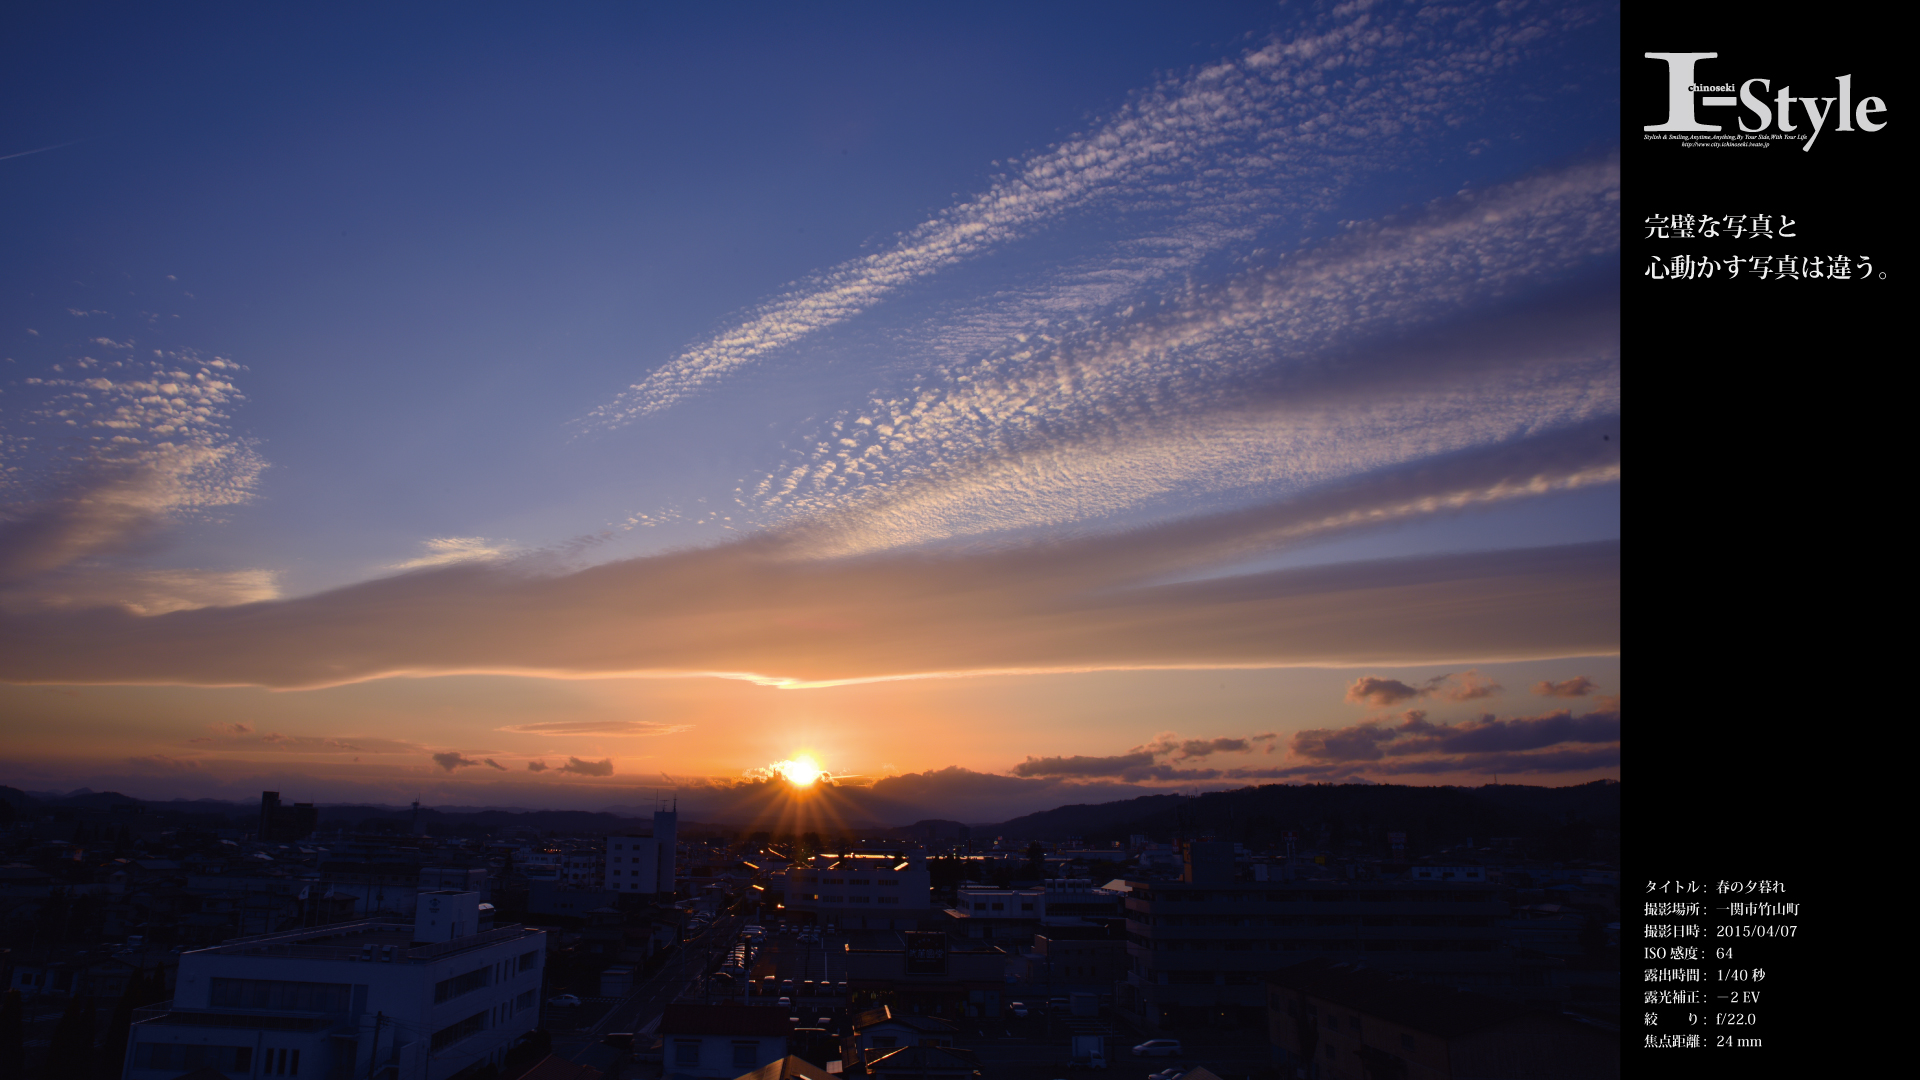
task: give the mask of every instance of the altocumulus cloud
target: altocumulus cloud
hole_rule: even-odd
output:
[[[1604,8],[1573,5],[1540,12],[1505,4],[1395,10],[1358,3],[1331,9],[1295,36],[1263,42],[1240,55],[1160,82],[1087,132],[1019,162],[993,186],[901,235],[892,246],[811,277],[786,294],[759,306],[736,325],[684,351],[588,418],[588,424],[613,426],[672,406],[702,387],[867,312],[934,274],[1023,240],[1072,214],[1092,212],[1158,214],[1158,227],[1137,238],[1133,251],[1103,251],[1086,279],[1048,292],[1078,291],[1087,303],[1111,299],[1113,275],[1175,276],[1227,243],[1247,239],[1266,223],[1329,210],[1358,174],[1404,166],[1498,97],[1488,87],[1506,69],[1558,46],[1568,34],[1601,18]]]

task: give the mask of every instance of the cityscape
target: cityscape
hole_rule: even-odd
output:
[[[1607,1076],[1619,1074],[1620,986],[1619,783],[1605,780],[1570,788],[1401,789],[1327,785],[1243,790],[1149,805],[1074,806],[984,828],[936,818],[886,830],[842,831],[815,805],[819,779],[785,780],[784,816],[802,833],[684,821],[671,806],[642,819],[583,814],[318,806],[264,792],[257,809],[198,801],[146,802],[108,793],[46,797],[5,788],[6,1001],[0,1047],[12,1076],[240,1076],[509,1077],[1048,1076],[1073,1067],[1194,1076]],[[598,818],[597,828],[555,829],[569,818]]]
[[[1134,1080],[1517,1080],[1619,1076],[1620,1048],[1706,1045],[1692,989],[1661,987],[1623,1017],[1621,544],[1621,313],[1640,216],[1624,214],[1622,11],[1610,3],[1196,0],[923,3],[143,5],[113,0],[0,12],[0,1017],[0,1080],[769,1080],[844,1076],[1053,1080],[1087,1069]],[[1774,252],[1820,223],[1786,197],[1761,205],[1661,205],[1660,288],[1751,288],[1761,267],[1818,267],[1823,295],[1876,297],[1886,253]],[[1881,81],[1863,76],[1818,153],[1885,146]],[[1640,93],[1690,133],[1688,56],[1667,52]],[[1742,166],[1787,135],[1662,140],[1651,150]],[[1670,880],[1767,880],[1756,871],[1674,867]]]

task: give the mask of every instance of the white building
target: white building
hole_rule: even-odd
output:
[[[834,922],[843,929],[914,929],[930,912],[930,876],[923,853],[913,852],[905,855],[870,853],[817,855],[809,863],[796,865],[788,870],[785,905],[788,910],[812,912],[821,920]]]
[[[644,893],[670,893],[674,890],[677,820],[677,811],[656,811],[653,815],[653,830],[650,836],[631,834],[606,837],[604,879],[605,887],[621,892]]]
[[[1034,920],[1047,917],[1047,892],[1044,888],[1007,889],[975,885],[963,885],[958,888],[955,909],[966,917],[976,919],[1013,919]]]
[[[415,922],[368,921],[253,937],[182,954],[173,1001],[138,1013],[131,1030],[123,1080],[169,1080],[205,1066],[234,1077],[268,1076],[440,1080],[472,1065],[501,1062],[508,1048],[537,1025],[546,933],[515,925],[475,934],[482,908],[476,892],[434,891],[419,895]]]

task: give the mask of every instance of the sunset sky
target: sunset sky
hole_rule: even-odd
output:
[[[1067,802],[1287,781],[1566,784],[1619,775],[1619,42],[1615,7],[1567,5],[1354,3],[661,5],[45,5],[0,16],[0,785],[180,796],[577,808],[632,807],[671,790],[697,818],[702,794],[806,753],[830,774],[980,822]]]

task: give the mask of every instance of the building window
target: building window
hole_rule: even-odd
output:
[[[749,1041],[734,1041],[732,1045],[732,1063],[734,1067],[754,1068],[758,1063],[758,1043]]]
[[[1414,1038],[1410,1035],[1406,1034],[1402,1034],[1400,1038],[1401,1044],[1404,1049],[1411,1052],[1415,1050],[1416,1046]]]
[[[487,1011],[483,1010],[434,1033],[431,1040],[431,1051],[437,1053],[485,1029],[487,1018]]]
[[[147,1043],[140,1045],[135,1057],[136,1068],[188,1071],[208,1067],[223,1072],[252,1072],[253,1047],[210,1046],[162,1043]]]
[[[213,978],[210,989],[211,1002],[215,1007],[339,1013],[348,1011],[351,996],[352,984]]]
[[[675,1064],[680,1065],[693,1065],[697,1066],[700,1062],[700,1042],[696,1040],[678,1040],[675,1044]]]
[[[438,982],[435,989],[435,1004],[444,1002],[489,985],[490,981],[491,967],[487,966]]]
[[[1034,903],[1022,903],[1021,908],[1022,911],[1030,912],[1034,910]]]
[[[884,904],[896,904],[900,901],[898,897],[890,896],[882,896],[878,898],[878,902]]]

